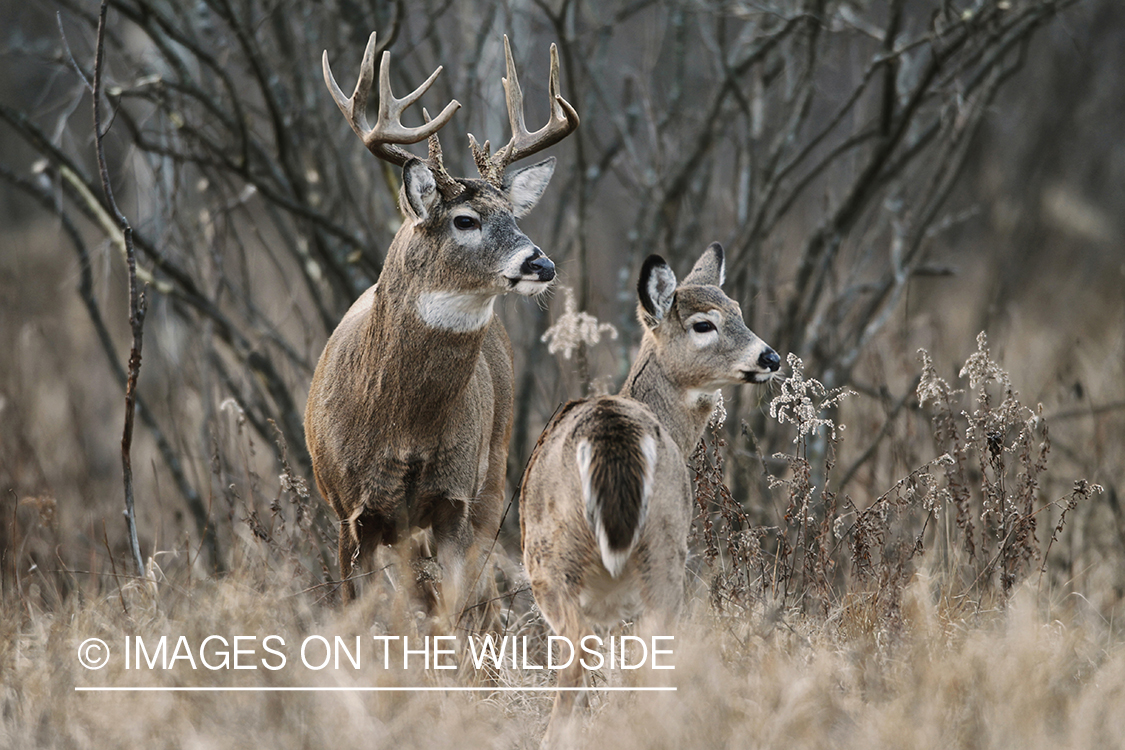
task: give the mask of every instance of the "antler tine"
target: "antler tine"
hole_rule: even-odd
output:
[[[430,168],[440,191],[447,200],[460,194],[464,188],[445,169],[442,150],[438,136],[436,132],[428,138],[428,155],[426,161]],[[430,123],[431,119],[425,107],[422,110],[424,122]]]
[[[550,45],[551,63],[549,79],[550,119],[546,125],[533,133],[527,131],[523,109],[523,95],[518,79],[509,40],[505,34],[504,39],[507,77],[502,80],[505,90],[510,125],[513,134],[508,143],[493,156],[489,156],[489,144],[487,140],[481,148],[473,136],[469,136],[472,152],[482,177],[497,186],[501,184],[504,170],[509,164],[538,152],[560,141],[576,129],[579,124],[579,117],[576,111],[560,94],[558,51],[555,44]]]
[[[549,79],[550,117],[548,123],[535,132],[529,132],[526,126],[523,108],[523,95],[518,79],[508,37],[504,36],[507,76],[503,81],[509,115],[509,119],[513,134],[511,139],[492,159],[497,171],[502,174],[504,168],[510,164],[547,148],[563,139],[579,126],[579,117],[576,111],[560,94],[559,58],[556,44],[550,46],[551,61]]]
[[[377,35],[373,32],[370,36],[361,67],[355,90],[351,97],[346,97],[337,83],[331,70],[327,49],[322,53],[322,70],[325,83],[337,105],[354,131],[363,139],[370,130],[366,116],[366,103],[373,77],[373,57]]]
[[[508,144],[497,153],[497,159],[502,160],[516,147],[518,139],[528,134],[526,127],[523,105],[523,97],[508,37],[504,34],[506,77],[501,80],[505,91],[510,127],[513,135]]]
[[[411,144],[426,140],[447,124],[461,104],[454,99],[432,120],[419,127],[406,127],[401,124],[402,113],[428,90],[442,70],[441,65],[416,89],[399,100],[392,94],[389,81],[390,51],[383,51],[379,73],[379,111],[376,125],[370,126],[366,116],[367,99],[374,79],[374,56],[376,48],[376,33],[372,32],[366,47],[355,92],[347,99],[336,82],[330,68],[327,51],[323,53],[322,64],[326,86],[351,127],[360,137],[369,150],[378,157],[401,167],[413,155],[394,144]]]

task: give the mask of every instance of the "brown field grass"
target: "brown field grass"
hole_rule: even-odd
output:
[[[942,596],[938,581],[921,571],[906,588],[901,623],[891,634],[865,607],[859,593],[825,619],[789,613],[731,619],[719,617],[699,602],[677,635],[674,671],[640,675],[641,684],[675,685],[677,693],[599,694],[586,718],[583,744],[590,747],[861,747],[1072,748],[1120,747],[1125,739],[1125,651],[1117,626],[1103,621],[1079,595],[1047,603],[1031,584],[1020,587],[1004,610],[970,611]],[[308,634],[368,636],[370,608],[328,609],[281,577],[241,571],[224,579],[161,584],[156,598],[138,586],[69,598],[57,611],[6,609],[0,648],[4,682],[0,712],[0,744],[6,747],[320,747],[356,742],[369,746],[536,747],[549,710],[550,693],[97,693],[75,692],[75,686],[349,687],[483,684],[471,675],[450,678],[422,668],[384,670],[377,659],[365,659],[361,669],[311,671],[292,665],[276,672],[190,671],[182,663],[170,672],[122,669],[119,646],[123,635],[187,637],[196,644],[210,634],[279,634],[292,645]],[[118,652],[110,667],[94,673],[80,668],[75,655],[80,640],[101,636]],[[511,670],[484,684],[543,685],[541,674]]]
[[[706,508],[696,525],[689,612],[675,633],[674,670],[599,670],[595,686],[675,686],[677,692],[597,693],[584,717],[582,744],[589,747],[1087,748],[1125,746],[1125,642],[1120,625],[1122,567],[1113,509],[1095,490],[1060,492],[1084,463],[1072,447],[1119,451],[1120,436],[1066,426],[1062,458],[1047,469],[1050,446],[1034,411],[1005,396],[1007,376],[982,348],[944,393],[949,402],[943,417],[932,403],[942,393],[934,371],[928,375],[930,407],[914,417],[908,454],[925,457],[872,502],[833,497],[832,480],[864,437],[851,428],[834,444],[824,426],[799,438],[783,461],[762,501],[775,505],[776,527],[753,523],[722,498],[729,493],[715,454],[717,431],[706,461],[697,456],[697,484]],[[495,689],[553,685],[549,672],[509,666],[477,672],[462,651],[459,670],[426,669],[416,658],[403,670],[394,648],[386,670],[372,635],[422,635],[430,630],[376,572],[358,604],[340,609],[324,579],[323,535],[313,503],[294,476],[271,478],[249,473],[256,487],[235,488],[249,502],[232,511],[231,565],[227,573],[200,572],[191,546],[156,553],[147,580],[125,577],[125,556],[91,552],[87,569],[49,548],[68,536],[58,529],[52,498],[24,498],[8,517],[7,532],[18,544],[0,618],[0,747],[319,747],[358,742],[372,746],[537,747],[553,694]],[[287,663],[279,670],[192,669],[182,660],[170,669],[124,669],[124,638],[169,639],[169,653],[181,635],[196,655],[207,636],[256,636],[249,664],[269,656],[258,643],[271,633],[284,639]],[[546,630],[522,584],[514,550],[497,551],[504,632],[529,638],[532,663],[542,664]],[[299,644],[310,636],[362,640],[362,665],[312,670],[298,663]],[[79,692],[75,687],[270,687],[270,692]],[[113,653],[108,667],[94,671],[80,666],[77,648],[86,638],[102,638]],[[843,400],[839,409],[791,410],[790,420],[870,418]],[[485,687],[479,692],[365,692],[352,687]],[[983,512],[988,493],[1010,519],[1007,533]],[[973,532],[957,521],[958,481],[968,517],[977,520]],[[245,460],[270,451],[242,435]],[[999,448],[992,433],[972,436],[974,423],[1005,435]],[[969,389],[968,375],[996,380]],[[276,688],[334,688],[331,692],[281,691]],[[976,556],[969,554],[964,540],[975,533]],[[956,460],[934,461],[941,450],[953,451]],[[824,399],[804,381],[814,406]],[[1031,538],[1017,532],[1033,517]],[[829,492],[813,480],[827,473]]]

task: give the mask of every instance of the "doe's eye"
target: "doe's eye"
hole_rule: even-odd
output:
[[[454,218],[453,223],[456,228],[460,230],[480,229],[480,222],[474,217],[466,215],[461,215]]]
[[[716,330],[714,324],[709,321],[700,321],[693,324],[692,329],[697,333],[701,334]]]

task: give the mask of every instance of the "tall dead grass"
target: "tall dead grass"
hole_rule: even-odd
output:
[[[672,686],[677,692],[595,693],[586,712],[582,743],[589,747],[1085,748],[1125,746],[1125,643],[1120,628],[1053,559],[1065,548],[1068,513],[1098,500],[1097,487],[1080,479],[1064,497],[1043,496],[1051,446],[1042,412],[1026,407],[982,338],[962,370],[965,393],[945,382],[924,353],[917,394],[932,441],[929,456],[861,508],[839,487],[837,456],[846,453],[848,393],[827,391],[796,362],[772,403],[773,414],[794,428],[793,451],[762,461],[779,521],[760,518],[733,494],[722,475],[726,445],[717,424],[694,458],[698,508],[690,611],[674,634],[675,670],[601,670],[593,676],[595,686]],[[286,460],[281,439],[274,448],[283,473],[274,479],[246,471],[244,483],[231,482],[222,501],[234,530],[231,564],[224,573],[200,573],[190,546],[154,555],[146,578],[127,578],[106,555],[85,571],[37,564],[2,594],[0,626],[0,747],[316,747],[361,743],[367,746],[536,748],[554,697],[550,692],[510,692],[503,688],[551,686],[551,674],[519,665],[473,670],[464,651],[454,657],[461,669],[438,670],[413,657],[405,670],[396,644],[386,669],[374,636],[423,637],[431,629],[394,591],[394,568],[373,571],[360,601],[344,609],[336,606],[314,500]],[[185,640],[194,651],[213,636],[254,636],[249,670],[193,668],[183,659],[170,669],[124,668],[124,638]],[[527,592],[512,551],[497,551],[502,633],[527,638],[530,663],[543,664],[547,631]],[[299,645],[311,636],[362,642],[362,664],[311,670],[298,662]],[[50,502],[27,503],[8,527],[25,551],[50,534]],[[79,692],[76,687],[269,688],[272,692]],[[103,638],[113,655],[107,667],[88,671],[76,656],[87,638]],[[265,667],[264,636],[281,637],[288,663],[276,671]],[[479,692],[363,692],[370,687],[475,687]],[[243,434],[245,454],[266,450]],[[278,688],[333,688],[333,692],[283,691]],[[1114,580],[1088,569],[1085,581]]]
[[[923,570],[902,588],[901,622],[892,639],[883,636],[874,613],[858,607],[841,607],[828,620],[814,616],[724,618],[699,599],[676,636],[676,670],[641,676],[641,684],[676,686],[677,693],[597,694],[587,715],[583,744],[589,747],[883,747],[1060,748],[1121,747],[1125,736],[1125,650],[1119,637],[1076,599],[1044,607],[1031,584],[1016,585],[1004,610],[967,612],[948,596],[941,581]],[[116,590],[97,597],[72,596],[60,610],[15,613],[9,602],[0,639],[3,687],[0,699],[0,746],[17,748],[146,747],[241,748],[252,746],[321,747],[353,742],[376,747],[536,747],[550,709],[550,693],[84,693],[73,687],[104,685],[167,686],[361,687],[408,685],[545,684],[542,674],[515,670],[487,682],[471,675],[449,676],[420,668],[384,670],[378,660],[364,660],[363,669],[254,671],[123,670],[119,659],[98,673],[81,669],[74,655],[79,641],[101,635],[112,646],[125,634],[186,636],[197,643],[208,634],[279,634],[292,644],[311,634],[367,637],[377,616],[370,600],[345,610],[324,607],[279,575],[268,581],[242,570],[223,579],[163,584],[157,599],[139,587],[125,588],[126,613]]]

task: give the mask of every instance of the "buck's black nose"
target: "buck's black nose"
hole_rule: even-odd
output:
[[[555,276],[555,266],[551,260],[546,256],[542,252],[538,247],[535,247],[531,256],[526,259],[521,269],[522,273],[526,275],[536,274],[539,281],[547,282],[552,280]]]
[[[767,369],[772,372],[776,372],[779,368],[780,362],[780,357],[775,351],[769,348],[759,356],[759,365],[762,367]]]

